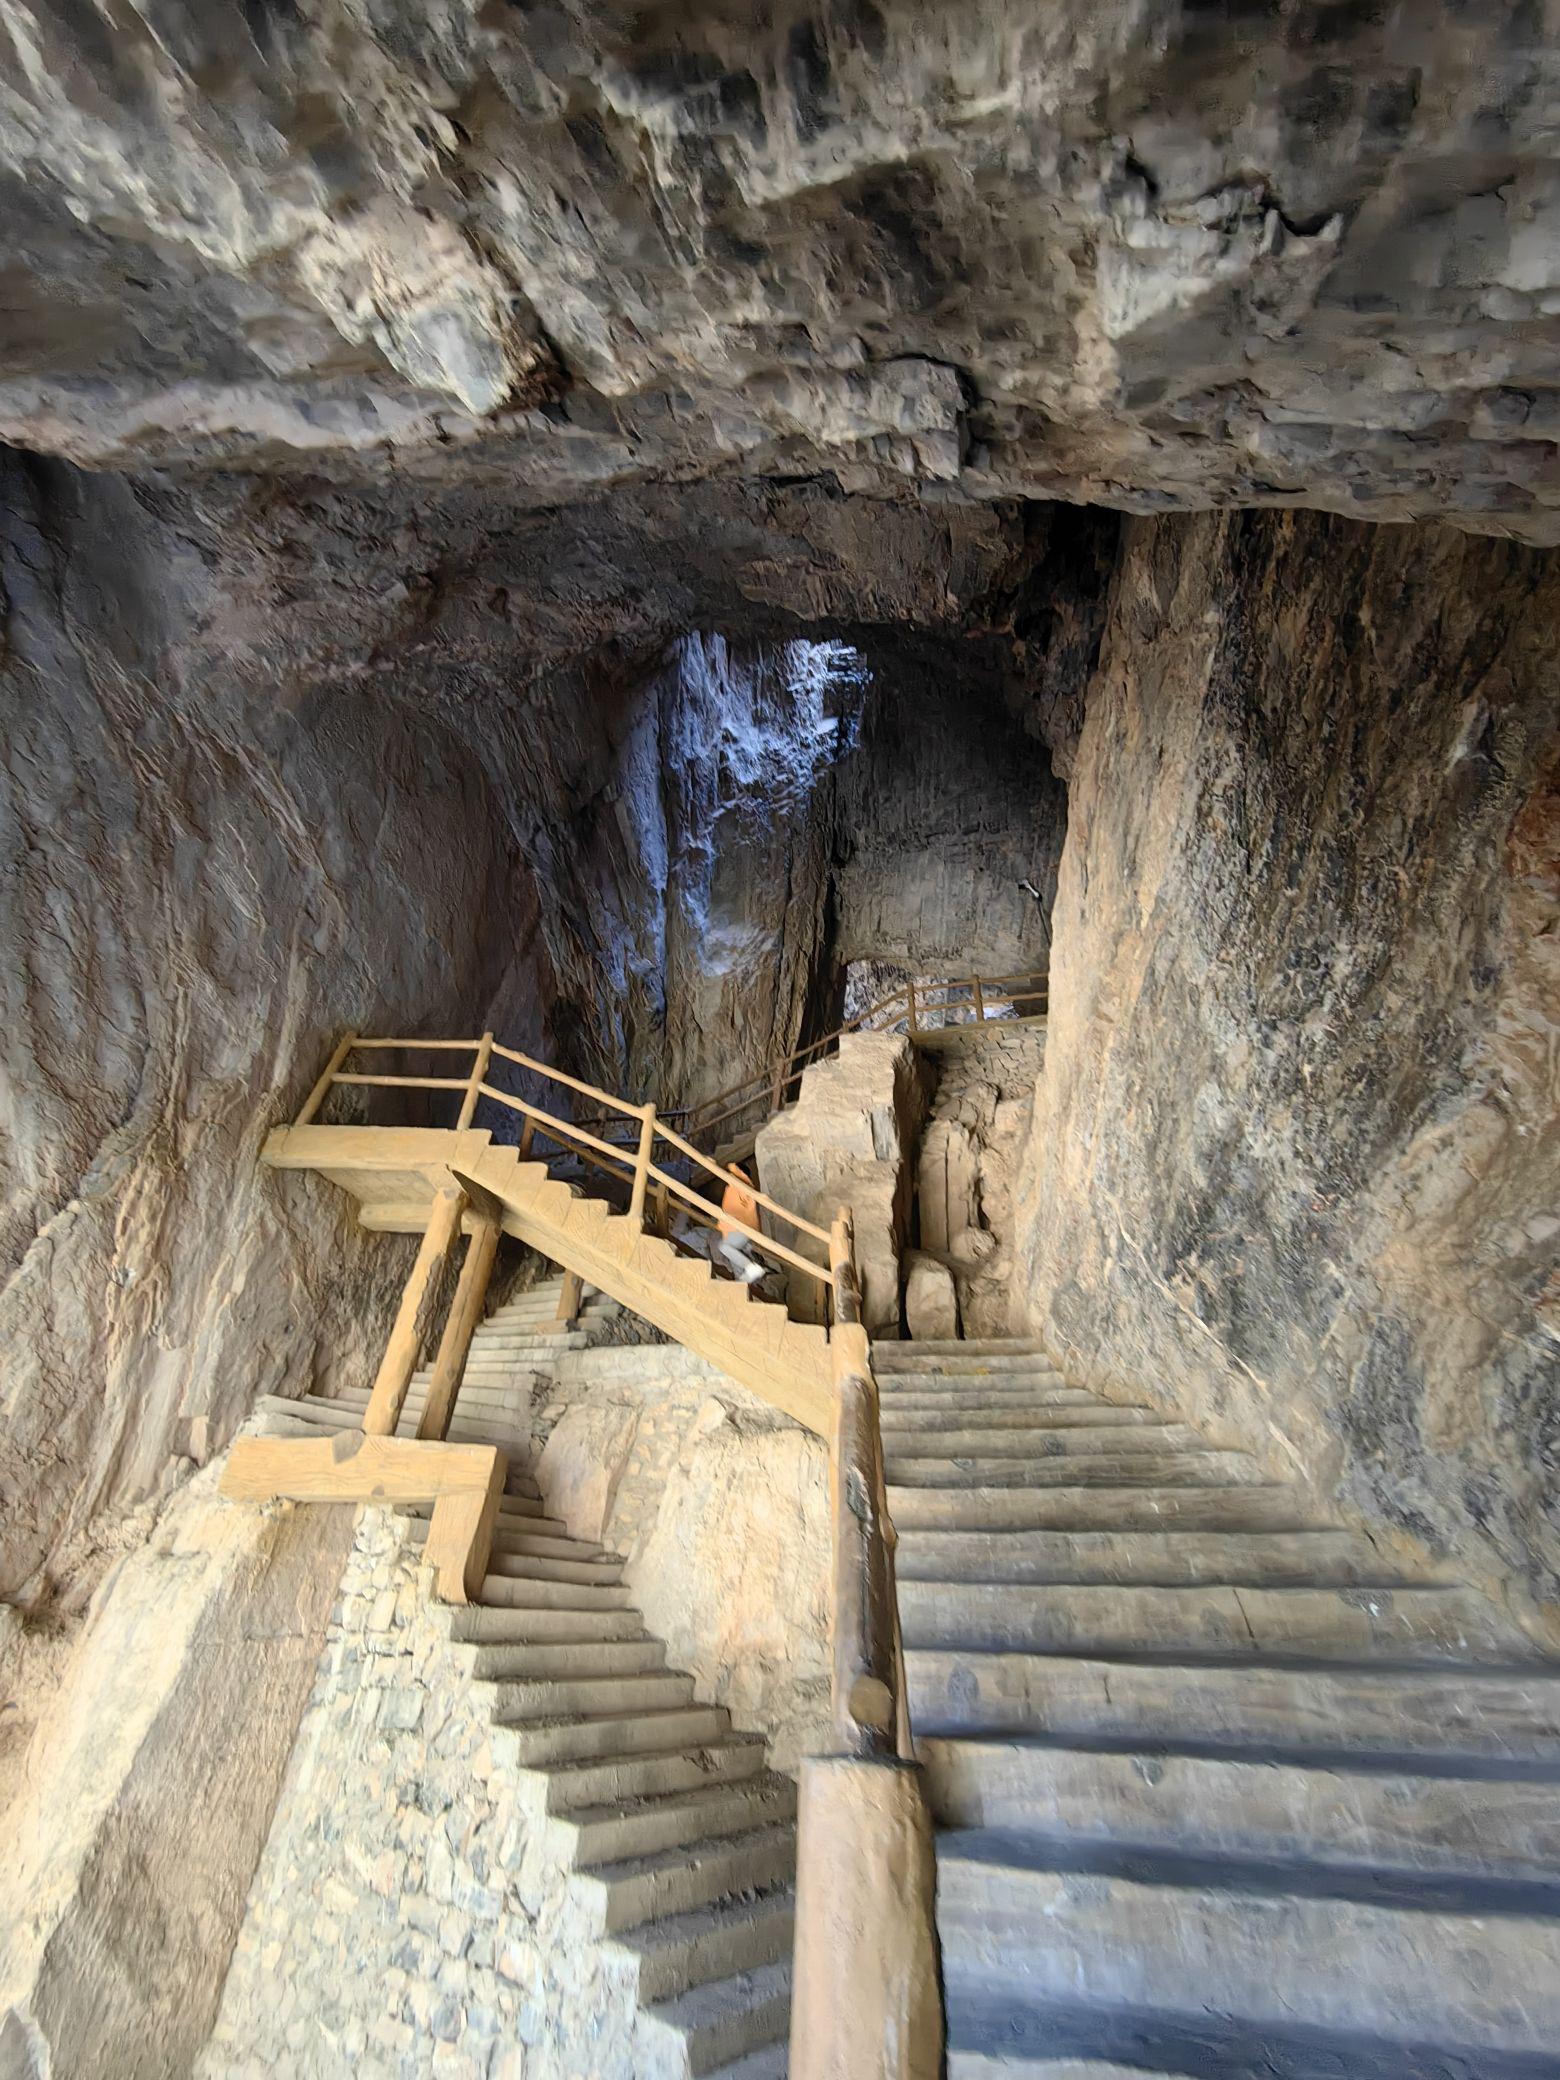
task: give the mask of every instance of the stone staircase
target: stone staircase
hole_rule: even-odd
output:
[[[600,1295],[586,1301],[574,1332],[555,1323],[561,1281],[553,1278],[516,1297],[478,1326],[450,1430],[451,1440],[497,1443],[513,1458],[480,1599],[464,1607],[433,1606],[433,1620],[455,1646],[492,1721],[492,1753],[514,1770],[523,1801],[579,1893],[606,1966],[631,1984],[639,2006],[634,2080],[782,2080],[787,2068],[795,1834],[795,1786],[767,1768],[764,1740],[732,1729],[726,1709],[697,1703],[691,1676],[665,1668],[665,1645],[648,1633],[622,1579],[622,1561],[550,1517],[530,1466],[533,1383],[562,1354],[599,1338],[615,1309]],[[332,1399],[270,1400],[262,1408],[273,1428],[351,1429],[359,1423],[367,1392]],[[400,1430],[413,1435],[428,1376],[423,1372],[410,1392]],[[427,1507],[403,1509],[410,1539],[426,1537]]]
[[[1212,1448],[1187,1427],[1066,1385],[1035,1343],[876,1345],[912,1713],[938,1824],[938,1915],[947,1997],[951,2080],[1533,2080],[1560,2075],[1560,1674],[1489,1602],[1449,1577],[1407,1569],[1361,1535],[1330,1524],[1242,1453]]]

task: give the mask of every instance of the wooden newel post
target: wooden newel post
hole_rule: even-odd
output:
[[[393,1436],[421,1349],[423,1306],[458,1232],[466,1200],[464,1191],[452,1185],[436,1193],[418,1255],[409,1275],[364,1416],[362,1429],[368,1435]]]
[[[324,1070],[312,1089],[294,1124],[300,1126],[309,1125],[325,1102],[337,1074],[357,1043],[357,1032],[347,1032],[333,1052]]]
[[[471,1125],[480,1095],[480,1088],[488,1075],[495,1038],[493,1031],[487,1031],[478,1044],[472,1073],[456,1122],[456,1130],[464,1130]]]
[[[571,1329],[578,1316],[583,1298],[583,1280],[578,1273],[565,1270],[562,1279],[558,1304],[555,1313],[555,1321]]]
[[[654,1104],[647,1104],[641,1108],[641,1125],[630,1204],[628,1210],[629,1218],[642,1227],[656,1127],[656,1110]]]
[[[424,1440],[443,1440],[447,1435],[472,1338],[481,1315],[500,1234],[500,1222],[494,1215],[478,1214],[439,1346],[417,1437]]]
[[[984,1022],[986,1017],[982,980],[977,976],[972,978],[976,1019],[977,1023]]]
[[[876,1395],[861,1307],[850,1216],[844,1209],[830,1231],[835,1323],[831,1338],[837,1399],[830,1478],[834,1543],[832,1712],[837,1753],[804,1761],[801,1773],[790,2080],[936,2080],[942,2069],[943,2031],[934,1918],[935,1878],[931,1823],[918,1768],[911,1760]]]
[[[918,1029],[916,991],[914,981],[910,979],[907,983],[908,1023],[910,1032],[915,1033]]]

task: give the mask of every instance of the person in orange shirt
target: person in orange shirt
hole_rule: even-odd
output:
[[[766,1266],[754,1254],[742,1227],[755,1231],[760,1229],[759,1208],[751,1187],[751,1182],[741,1165],[733,1163],[729,1168],[732,1181],[726,1185],[721,1202],[722,1217],[715,1251],[736,1279],[754,1285],[765,1276]]]

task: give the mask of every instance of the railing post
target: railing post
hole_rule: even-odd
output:
[[[805,1759],[801,1771],[790,2073],[795,2080],[930,2080],[942,2072],[943,2031],[934,1918],[935,1875],[930,1815],[910,1747],[877,1408],[848,1212],[842,1211],[830,1234],[836,1324],[831,1339],[837,1400],[830,1478],[834,1534],[833,1717],[841,1754]]]
[[[565,1270],[561,1284],[559,1300],[555,1313],[555,1321],[567,1327],[572,1327],[579,1314],[583,1291],[583,1280],[578,1273]]]
[[[480,1317],[501,1231],[498,1217],[479,1213],[471,1235],[450,1311],[442,1334],[417,1435],[422,1440],[443,1440],[447,1435],[472,1337]]]
[[[518,1145],[518,1160],[522,1162],[527,1161],[530,1157],[534,1138],[535,1122],[530,1116],[525,1116]]]
[[[914,980],[908,980],[907,985],[908,1019],[909,1031],[913,1034],[918,1030],[916,994]]]
[[[479,1098],[481,1084],[487,1079],[495,1037],[493,1031],[487,1031],[477,1046],[472,1074],[456,1122],[456,1131],[466,1130],[471,1124]]]
[[[294,1124],[303,1127],[311,1122],[323,1104],[343,1063],[356,1045],[358,1036],[355,1032],[347,1032],[333,1052],[322,1074],[313,1087]]]
[[[631,1220],[642,1227],[656,1128],[656,1108],[652,1102],[641,1107],[641,1127],[630,1203],[628,1213]]]
[[[364,1434],[390,1436],[395,1433],[404,1401],[420,1353],[422,1338],[421,1312],[458,1230],[467,1196],[459,1187],[453,1185],[435,1194],[418,1254],[407,1281],[363,1419]]]
[[[979,976],[974,976],[972,980],[976,1018],[976,1023],[984,1023],[986,1018],[982,981]]]

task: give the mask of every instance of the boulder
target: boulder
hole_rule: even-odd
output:
[[[923,1252],[911,1253],[905,1292],[904,1311],[910,1337],[917,1340],[952,1339],[959,1335],[959,1307],[953,1277],[946,1265]]]
[[[593,1541],[605,1540],[614,1502],[638,1432],[641,1413],[634,1407],[607,1405],[572,1407],[562,1416],[548,1439],[538,1462],[537,1477],[552,1514],[566,1523],[572,1536]]]

